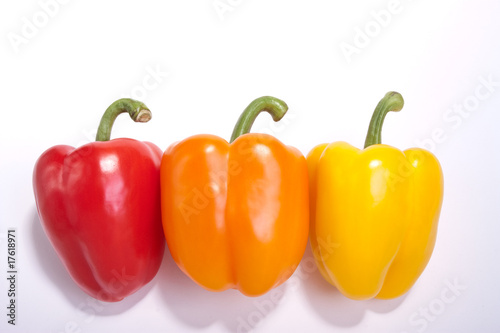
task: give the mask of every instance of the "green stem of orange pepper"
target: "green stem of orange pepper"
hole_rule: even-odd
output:
[[[111,130],[115,120],[119,114],[123,113],[128,112],[131,118],[136,122],[148,122],[152,116],[150,111],[144,103],[131,99],[127,98],[123,98],[116,101],[109,106],[103,115],[100,122],[97,133],[96,137],[96,141],[109,141],[111,134]]]
[[[385,117],[389,111],[399,111],[403,108],[404,102],[403,97],[398,92],[391,91],[386,94],[380,101],[376,107],[372,116],[368,130],[365,142],[364,148],[368,147],[375,144],[381,144],[381,133],[383,124]]]
[[[265,96],[256,99],[250,103],[248,107],[243,111],[236,124],[233,131],[230,142],[231,143],[235,140],[240,136],[244,134],[249,133],[254,122],[257,117],[260,113],[264,111],[269,113],[272,117],[275,122],[279,121],[286,114],[288,107],[285,102],[281,100],[274,97],[269,96]]]

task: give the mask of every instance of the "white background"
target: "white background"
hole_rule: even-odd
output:
[[[500,272],[498,265],[500,221],[500,186],[498,144],[500,120],[500,3],[496,1],[309,1],[221,0],[219,6],[227,5],[225,12],[217,11],[213,0],[193,1],[28,1],[2,1],[0,7],[1,50],[0,77],[1,118],[0,125],[0,217],[1,227],[0,266],[7,275],[6,231],[10,227],[17,228],[18,302],[16,326],[7,325],[7,280],[0,279],[0,330],[12,332],[230,332],[235,331],[282,332],[499,332]],[[406,100],[403,111],[387,115],[383,135],[383,142],[404,149],[417,145],[433,151],[441,161],[445,177],[445,194],[435,251],[427,268],[410,293],[396,300],[350,301],[321,278],[306,252],[302,266],[286,284],[259,298],[247,298],[235,291],[212,293],[201,289],[179,271],[167,251],[157,278],[140,291],[119,303],[108,304],[95,302],[72,282],[43,233],[36,212],[31,180],[34,163],[43,150],[57,144],[81,145],[92,140],[102,113],[111,102],[126,95],[145,101],[154,114],[149,124],[135,124],[124,114],[116,122],[112,137],[127,136],[156,143],[163,151],[173,142],[198,133],[212,133],[228,139],[239,114],[253,99],[268,94],[285,100],[291,109],[277,128],[266,113],[255,123],[254,132],[271,132],[283,142],[297,147],[305,154],[318,143],[345,140],[361,148],[372,111],[381,97],[389,90],[399,91]]]

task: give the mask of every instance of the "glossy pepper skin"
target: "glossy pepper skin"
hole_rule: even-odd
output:
[[[374,298],[389,299],[401,296],[412,287],[427,265],[434,247],[443,194],[443,176],[439,162],[433,154],[423,149],[414,148],[403,151],[380,143],[381,129],[387,111],[400,111],[404,101],[399,93],[389,92],[379,104],[372,119],[364,150],[358,149],[345,142],[318,145],[307,156],[310,179],[311,215],[310,240],[316,262],[323,277],[350,299],[362,300]]]
[[[184,273],[201,286],[212,291],[222,291],[233,287],[248,296],[258,296],[281,284],[289,278],[301,260],[307,243],[308,231],[308,181],[307,166],[304,156],[295,148],[286,146],[272,136],[263,134],[246,134],[260,111],[270,112],[277,122],[287,110],[285,102],[269,97],[263,97],[252,102],[242,115],[233,133],[232,143],[213,135],[195,135],[171,146],[164,152],[161,168],[161,178],[163,226],[168,246],[174,260]]]
[[[97,135],[97,141],[77,148],[61,145],[50,148],[42,154],[36,163],[33,176],[34,192],[41,224],[55,250],[72,278],[81,289],[93,297],[102,301],[115,302],[135,292],[148,282],[156,275],[163,257],[165,242],[162,229],[161,219],[159,171],[162,151],[152,143],[123,138],[108,141],[113,121],[120,112],[129,112],[134,121],[147,122],[152,115],[142,103],[125,98],[112,104],[103,117]]]

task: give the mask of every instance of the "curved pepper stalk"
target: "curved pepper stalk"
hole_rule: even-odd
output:
[[[124,98],[113,102],[107,109],[101,119],[97,132],[96,141],[110,141],[111,130],[115,120],[122,113],[128,113],[133,121],[147,123],[152,117],[152,113],[146,106],[144,103],[132,99]]]
[[[280,121],[284,116],[288,109],[288,107],[285,102],[279,99],[272,97],[268,96],[264,96],[256,99],[252,102],[249,105],[243,112],[235,125],[230,141],[231,144],[235,140],[241,135],[249,133],[254,122],[258,115],[262,112],[267,112],[271,115],[272,119],[276,122]]]

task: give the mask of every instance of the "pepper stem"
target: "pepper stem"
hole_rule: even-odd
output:
[[[131,99],[127,98],[123,98],[116,101],[109,106],[105,112],[102,117],[98,128],[96,137],[96,141],[109,141],[111,134],[111,130],[115,120],[119,114],[123,113],[128,112],[131,118],[136,122],[147,122],[151,119],[152,115],[150,111],[144,103]]]
[[[285,102],[277,98],[269,96],[265,96],[256,99],[249,104],[247,108],[243,111],[236,124],[233,131],[230,142],[231,143],[235,140],[240,136],[244,134],[249,133],[254,122],[257,117],[260,113],[264,111],[269,113],[274,121],[277,122],[286,114],[288,107]]]
[[[381,136],[382,128],[385,117],[389,111],[399,111],[403,108],[404,102],[403,97],[397,92],[391,91],[386,94],[380,101],[376,107],[372,116],[368,130],[365,142],[364,148],[368,147],[375,144],[381,144]]]

